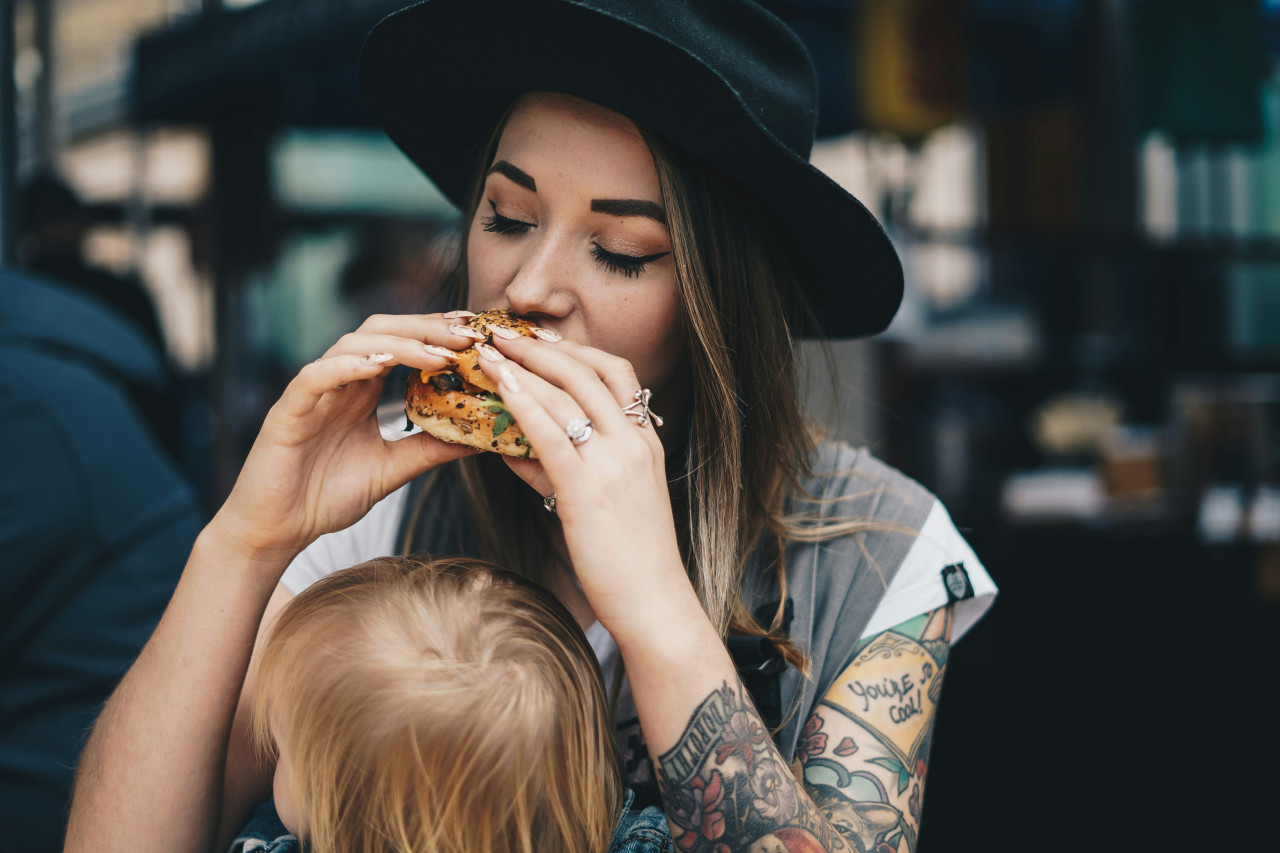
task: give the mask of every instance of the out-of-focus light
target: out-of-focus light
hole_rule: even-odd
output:
[[[1260,486],[1255,493],[1248,512],[1247,523],[1250,538],[1256,543],[1273,543],[1280,542],[1280,488],[1272,486]]]
[[[1208,544],[1226,544],[1235,540],[1241,530],[1244,513],[1244,498],[1242,486],[1234,485],[1216,485],[1207,489],[1202,497],[1199,509],[1197,525],[1200,540]]]
[[[1102,481],[1095,471],[1086,469],[1054,468],[1012,472],[1004,483],[1001,494],[1001,507],[1007,518],[1020,521],[1064,519],[1081,519],[1086,520],[1100,516],[1106,507],[1106,496]]]
[[[278,201],[287,208],[315,212],[423,214],[451,215],[454,211],[451,204],[383,133],[371,131],[321,131],[293,129],[279,135],[270,155],[273,191]]]
[[[1146,233],[1153,239],[1164,241],[1175,239],[1178,231],[1178,200],[1176,149],[1165,135],[1153,132],[1145,138],[1140,146],[1139,157],[1141,176],[1140,200],[1142,221]]]
[[[179,370],[193,372],[205,369],[212,363],[215,353],[213,287],[192,267],[190,239],[183,229],[174,226],[150,229],[140,260],[141,273],[151,292],[165,330],[170,358]]]
[[[77,190],[88,201],[121,201],[130,199],[137,187],[148,203],[193,204],[202,197],[207,187],[209,168],[209,149],[207,137],[201,131],[167,128],[150,133],[140,142],[132,131],[123,129],[101,134],[66,148],[60,158],[60,167]],[[143,145],[142,158],[138,158],[138,144]]]
[[[915,227],[945,231],[962,231],[977,227],[982,219],[981,195],[978,183],[981,173],[979,164],[983,155],[980,135],[969,125],[955,124],[937,131],[928,137],[921,146],[916,174],[916,185],[910,208],[911,222]]]
[[[961,306],[974,296],[981,280],[982,270],[979,253],[973,247],[951,243],[936,242],[915,244],[911,248],[914,258],[915,285],[927,296],[932,307],[941,311]]]

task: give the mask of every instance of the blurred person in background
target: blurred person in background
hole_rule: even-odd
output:
[[[85,256],[85,241],[95,222],[92,210],[63,178],[50,171],[41,171],[24,185],[19,202],[21,234],[19,248],[22,265],[26,268],[58,281],[103,304],[133,324],[147,343],[157,354],[164,373],[162,382],[141,384],[125,378],[130,395],[155,435],[172,456],[178,457],[178,403],[167,355],[166,339],[152,297],[137,275],[123,275],[88,262]]]
[[[0,850],[60,851],[74,768],[87,732],[105,700],[138,653],[160,617],[201,524],[201,515],[193,493],[134,401],[139,390],[160,394],[169,376],[154,339],[98,297],[56,281],[8,269],[0,272],[0,529],[0,815]]]
[[[807,52],[785,25],[747,0],[629,3],[613,0],[429,0],[385,18],[365,43],[360,82],[370,113],[463,212],[466,230],[448,313],[373,316],[296,376],[267,418],[230,497],[200,536],[163,622],[99,719],[79,771],[67,850],[220,849],[272,786],[273,761],[250,750],[245,728],[255,685],[246,678],[259,628],[310,583],[362,560],[397,551],[477,554],[548,586],[583,626],[611,686],[615,736],[637,804],[660,803],[681,850],[915,850],[937,702],[951,647],[987,610],[997,589],[934,495],[864,451],[812,437],[795,389],[795,335],[872,335],[887,326],[902,298],[902,269],[891,242],[864,206],[810,165],[817,89]],[[478,364],[539,458],[482,455],[421,433],[384,441],[374,413],[393,366],[447,372],[480,337]],[[506,307],[538,324],[533,338],[468,324],[478,311]],[[180,690],[184,676],[205,689]]]

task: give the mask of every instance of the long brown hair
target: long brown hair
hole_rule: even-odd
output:
[[[549,850],[595,853],[608,847],[621,806],[621,773],[598,664],[580,628],[555,595],[513,574],[477,560],[382,558],[334,573],[307,588],[288,604],[269,630],[257,668],[253,733],[259,746],[271,750],[273,733],[282,737],[283,755],[301,806],[304,838],[317,853],[532,853]]]
[[[690,578],[708,617],[721,635],[746,634],[769,637],[791,664],[808,674],[808,658],[781,631],[787,583],[784,555],[787,541],[826,539],[875,526],[852,518],[829,524],[787,502],[789,497],[806,500],[800,481],[806,476],[814,439],[801,408],[797,376],[797,353],[791,332],[807,309],[791,263],[755,197],[710,165],[640,127],[654,160],[672,242],[691,377],[684,434],[664,436],[669,470],[679,472],[670,485],[680,544]],[[484,455],[459,462],[480,556],[541,580],[556,559],[540,498],[509,472],[499,458]],[[768,626],[762,626],[742,604],[740,593],[745,566],[754,552],[766,560],[780,592],[779,606]],[[475,182],[462,221],[462,250],[452,284],[458,306],[465,305],[467,292],[466,241],[468,228],[482,200],[484,178],[514,103],[498,122],[485,148],[477,153]]]

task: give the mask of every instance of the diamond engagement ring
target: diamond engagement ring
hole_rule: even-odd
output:
[[[552,494],[544,498],[543,503],[545,509],[553,515],[557,515],[556,506],[556,494],[552,492]]]
[[[656,426],[663,426],[663,418],[650,410],[649,404],[651,397],[651,392],[648,388],[635,391],[634,400],[635,401],[622,408],[624,415],[637,417],[637,426],[646,427],[651,419]]]
[[[565,427],[566,434],[573,444],[578,445],[584,444],[589,440],[593,433],[593,428],[590,421],[582,418],[573,418]]]

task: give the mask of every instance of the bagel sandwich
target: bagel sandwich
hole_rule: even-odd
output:
[[[537,458],[522,431],[502,402],[496,382],[483,372],[479,353],[474,345],[457,353],[457,365],[438,371],[419,370],[411,372],[406,388],[406,414],[409,420],[439,440],[514,457]],[[485,336],[485,343],[492,343],[492,336],[487,326],[491,325],[514,330],[527,337],[536,337],[533,332],[534,324],[502,308],[482,312],[466,320],[465,324]]]

